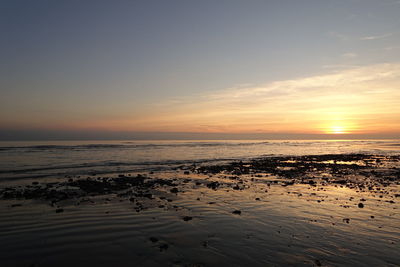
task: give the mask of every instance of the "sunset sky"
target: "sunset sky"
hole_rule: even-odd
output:
[[[280,0],[161,1],[101,1],[5,0],[0,2],[0,78],[0,139],[8,139],[16,132],[21,139],[39,131],[46,137],[55,132],[61,138],[64,133],[98,133],[99,137],[118,132],[142,132],[161,133],[170,132],[247,134],[252,133],[281,134],[311,134],[395,136],[400,134],[400,1],[396,0],[294,0],[290,1]]]

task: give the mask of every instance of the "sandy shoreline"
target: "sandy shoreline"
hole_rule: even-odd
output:
[[[398,212],[400,197],[400,156],[388,156],[353,154],[263,158],[220,165],[185,165],[169,171],[144,173],[123,173],[115,176],[65,177],[46,182],[36,181],[28,185],[2,185],[0,189],[1,207],[1,261],[7,266],[65,266],[80,263],[89,265],[194,266],[236,265],[277,266],[281,265],[312,266],[364,265],[395,266],[400,262],[400,217]]]

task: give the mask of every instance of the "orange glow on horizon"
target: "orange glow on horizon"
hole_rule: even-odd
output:
[[[332,128],[331,128],[329,133],[334,134],[345,134],[350,132],[345,131],[345,128],[341,126],[332,126]]]

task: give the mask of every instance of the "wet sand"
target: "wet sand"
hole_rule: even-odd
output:
[[[227,162],[221,165],[186,165],[163,172],[135,173],[122,173],[105,177],[94,174],[83,177],[60,177],[4,183],[0,185],[0,245],[0,259],[3,266],[69,266],[73,264],[96,266],[218,266],[399,266],[400,262],[400,156],[389,156],[354,154],[261,158],[248,161]]]

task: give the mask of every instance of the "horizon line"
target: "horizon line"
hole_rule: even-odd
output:
[[[371,139],[376,140],[391,140],[400,139],[400,133],[349,133],[331,134],[319,133],[315,134],[305,133],[231,133],[227,132],[223,133],[211,132],[141,132],[121,131],[117,132],[103,131],[70,131],[48,130],[0,130],[0,141],[81,141],[94,140],[98,141],[103,140],[264,140],[352,140],[358,139],[365,140]]]

